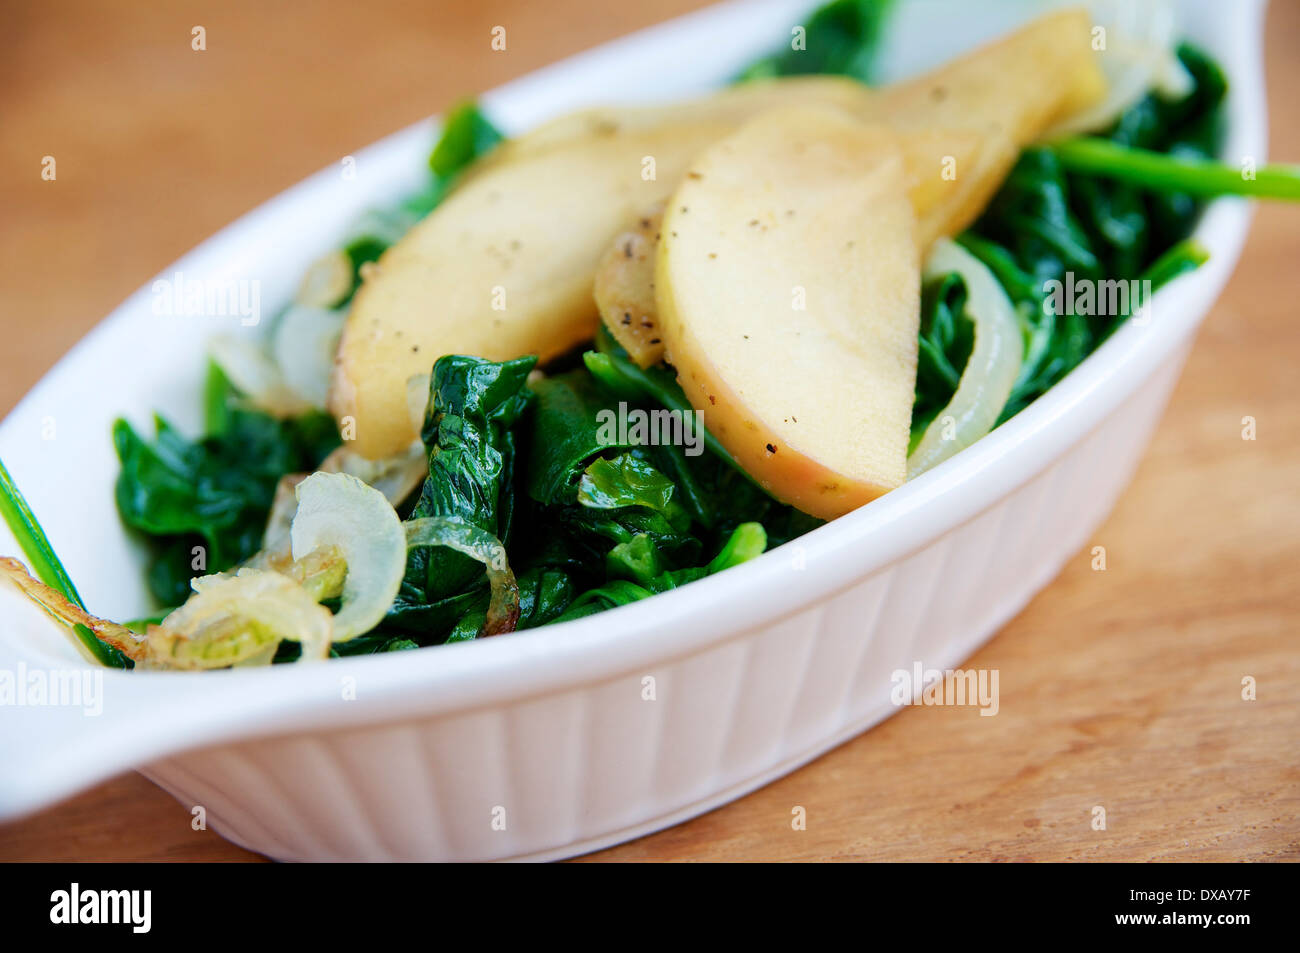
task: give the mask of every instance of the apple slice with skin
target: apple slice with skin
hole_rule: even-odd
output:
[[[667,356],[704,424],[748,472],[776,497],[822,519],[840,516],[903,483],[917,363],[920,271],[913,210],[906,194],[903,156],[893,133],[825,106],[766,112],[702,154],[667,205],[656,264],[656,296]]]

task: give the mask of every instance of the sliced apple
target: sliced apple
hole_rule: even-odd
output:
[[[591,293],[597,262],[616,234],[640,209],[667,196],[694,155],[719,137],[714,125],[675,126],[672,136],[639,134],[567,145],[488,171],[466,183],[382,257],[359,290],[343,332],[330,391],[329,408],[343,422],[353,417],[356,452],[370,458],[389,456],[407,446],[416,435],[406,408],[406,380],[428,372],[433,362],[444,354],[461,353],[502,360],[533,353],[547,360],[589,339],[599,321]],[[655,158],[655,178],[642,178],[643,160],[647,155]]]
[[[704,424],[751,475],[779,498],[813,515],[832,519],[903,483],[916,372],[920,274],[912,208],[906,196],[903,155],[889,127],[869,126],[826,106],[773,109],[707,150],[691,164],[692,173],[672,196],[663,222],[656,269],[657,304],[668,358]]]
[[[439,356],[457,352],[501,360],[532,353],[548,360],[592,337],[600,319],[591,294],[597,264],[614,239],[642,210],[667,198],[696,154],[774,102],[826,100],[860,105],[867,89],[842,78],[820,77],[763,83],[718,94],[699,104],[640,108],[612,128],[588,128],[582,119],[557,120],[550,133],[523,140],[525,148],[500,148],[501,157],[465,180],[435,211],[381,257],[359,288],[341,338],[328,403],[360,455],[373,459],[400,453],[417,436],[406,410],[406,382],[413,376],[426,373]]]
[[[917,215],[916,239],[922,252],[941,237],[953,237],[974,222],[1005,179],[1020,154],[1021,147],[1005,136],[965,129],[944,127],[920,128],[899,128],[890,122],[904,151],[907,194]]]
[[[885,123],[896,131],[903,158],[906,190],[917,217],[916,238],[922,253],[938,238],[956,235],[977,219],[1016,161],[1022,149],[1061,118],[1090,105],[1104,94],[1105,82],[1090,43],[1091,20],[1084,10],[1066,10],[1042,18],[1003,38],[908,82],[881,89],[869,96],[844,91],[837,102],[834,86],[819,90],[826,102],[840,105],[866,121]],[[663,354],[655,308],[647,293],[652,284],[644,230],[634,229],[620,237],[607,253],[597,280],[597,299],[603,320],[634,361],[644,367],[660,361]],[[580,120],[570,116],[537,129],[535,149],[555,137],[574,133],[582,123],[647,123],[653,118],[645,112],[608,110]],[[618,250],[635,249],[630,259]]]
[[[657,207],[640,216],[632,228],[617,237],[600,262],[596,275],[594,293],[602,321],[635,363],[644,368],[662,361],[664,348],[655,299],[654,269],[661,228],[662,208]],[[971,169],[989,146],[982,135],[962,130],[916,130],[896,135],[903,162],[905,191],[918,217],[917,240],[922,252],[936,239],[948,234],[946,227],[955,214],[960,214],[962,191],[972,179],[955,180],[939,174],[946,160]]]
[[[600,261],[595,277],[594,297],[602,320],[613,336],[639,366],[646,367],[660,362],[663,352],[662,336],[658,326],[655,296],[654,270],[663,212],[663,205],[657,205],[638,218],[633,228],[619,235]]]
[[[535,352],[544,360],[579,344],[593,333],[599,316],[591,296],[598,265],[620,232],[675,188],[696,154],[772,105],[836,105],[867,121],[895,126],[903,142],[904,185],[917,213],[916,241],[923,246],[942,235],[955,234],[976,218],[1025,146],[1057,119],[1095,100],[1105,85],[1090,49],[1087,14],[1074,11],[1047,16],[1002,40],[908,83],[874,92],[850,80],[833,77],[801,77],[742,85],[689,104],[588,110],[555,120],[495,150],[438,209],[381,258],[357,294],[342,337],[329,397],[330,408],[355,436],[354,450],[370,458],[400,453],[415,436],[405,409],[406,382],[446,353],[471,353],[501,360]],[[655,355],[647,337],[637,359],[651,361]]]
[[[1006,136],[1024,145],[1034,140],[1057,119],[1088,106],[1104,96],[1106,84],[1091,43],[1092,20],[1086,9],[1072,8],[1042,16],[1011,33],[913,79],[887,87],[866,105],[866,113],[904,129],[934,126],[966,129]]]
[[[1106,83],[1091,44],[1091,17],[1084,9],[1071,9],[1049,14],[1000,39],[911,80],[885,88],[864,103],[858,114],[868,120],[885,122],[903,134],[928,138],[934,162],[928,176],[928,200],[918,206],[920,240],[927,245],[939,237],[955,235],[974,221],[1005,178],[1024,147],[1035,141],[1057,121],[1097,102],[1105,95]]]

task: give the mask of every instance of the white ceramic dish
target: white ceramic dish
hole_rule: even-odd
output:
[[[763,785],[890,715],[891,672],[920,660],[933,669],[956,666],[1025,604],[1084,545],[1128,481],[1168,398],[1198,325],[1233,268],[1249,224],[1245,202],[1214,202],[1196,233],[1212,252],[1210,263],[1157,295],[1150,324],[1126,326],[1049,394],[977,445],[886,497],[755,561],[677,591],[575,623],[482,642],[310,665],[192,675],[104,672],[100,715],[72,707],[0,707],[0,818],[28,813],[122,770],[138,766],[187,806],[204,806],[209,824],[235,842],[278,859],[544,859],[584,852],[675,823]],[[51,371],[0,427],[0,449],[93,612],[128,618],[147,608],[140,553],[116,518],[111,497],[116,465],[108,429],[118,413],[143,422],[154,407],[193,427],[205,338],[221,320],[155,317],[148,285],[120,307]],[[483,97],[486,110],[513,131],[585,102],[674,97],[716,85],[785,34],[809,3],[776,0],[715,6],[550,67]],[[261,278],[264,308],[286,301],[304,267],[363,210],[414,188],[434,127],[422,123],[356,154],[356,180],[327,169],[247,215],[162,274],[209,278]],[[1227,156],[1265,157],[1265,109],[1259,44],[1263,4],[1180,3],[1181,32],[1213,52],[1232,79]],[[1009,28],[1043,6],[1031,3],[973,4],[945,1],[904,4],[891,29],[886,61],[892,74],[915,71]],[[77,669],[83,664],[61,631],[7,589],[0,593],[0,668]],[[663,64],[651,98],[628,61]],[[0,553],[18,549],[0,527]],[[655,700],[642,699],[647,677],[655,679]]]

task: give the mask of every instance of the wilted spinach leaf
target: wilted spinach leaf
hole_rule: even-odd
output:
[[[515,502],[516,433],[513,429],[533,399],[525,381],[537,360],[531,356],[497,364],[480,358],[451,355],[437,360],[430,380],[430,397],[421,436],[429,452],[429,473],[410,518],[447,516],[484,529],[509,546]],[[460,618],[485,586],[481,564],[463,555],[441,547],[420,547],[410,551],[404,582],[384,624],[418,632],[435,632]]]
[[[707,429],[707,420],[702,422],[704,454],[688,455],[685,447],[668,445],[643,448],[649,460],[675,484],[675,500],[689,512],[708,550],[721,543],[743,522],[758,521],[764,525],[771,546],[779,545],[822,524],[819,520],[773,499],[746,474]],[[601,386],[609,392],[609,401],[626,400],[630,406],[691,412],[692,408],[670,369],[662,365],[642,369],[632,362],[623,348],[602,327],[596,335],[597,351],[584,354],[584,362]]]
[[[189,581],[194,575],[223,571],[253,555],[259,547],[277,482],[284,474],[312,470],[340,442],[332,417],[318,412],[282,420],[246,406],[218,370],[210,377],[205,396],[205,418],[214,429],[199,441],[187,438],[161,417],[155,417],[155,439],[146,440],[121,418],[114,423],[113,439],[122,468],[115,486],[115,501],[124,523],[150,537],[155,547],[147,575],[152,593],[163,605],[177,606],[189,596]],[[203,561],[196,564],[194,547],[202,547]]]
[[[625,453],[612,458],[599,458],[590,464],[579,479],[577,499],[580,504],[593,508],[609,508],[639,505],[667,514],[671,512],[675,487],[671,481],[643,459],[632,453]]]
[[[603,584],[582,594],[573,601],[568,610],[554,621],[568,621],[688,584],[761,555],[767,547],[767,538],[761,523],[749,522],[738,525],[716,556],[705,565],[671,569],[652,539],[641,534],[611,549],[607,562],[608,578]]]
[[[618,414],[618,397],[600,386],[585,369],[539,379],[532,387],[537,396],[537,408],[532,416],[529,459],[526,487],[529,496],[539,504],[573,503],[579,477],[590,460],[607,451],[626,448],[631,445],[617,443],[617,428],[609,428],[605,414]]]
[[[916,390],[912,420],[911,443],[913,448],[931,422],[953,397],[972,349],[974,340],[974,323],[965,313],[966,285],[959,275],[948,274],[927,283],[922,289],[920,331]]]
[[[538,568],[527,571],[518,577],[520,600],[520,615],[516,630],[521,630],[541,626],[559,617],[574,599],[575,593],[573,582],[569,575],[559,570]],[[484,596],[482,602],[460,619],[446,638],[447,642],[473,640],[482,628],[486,615],[487,600]]]

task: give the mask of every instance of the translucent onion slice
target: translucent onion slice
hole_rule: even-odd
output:
[[[280,367],[258,342],[242,336],[222,335],[213,338],[209,343],[209,352],[212,359],[222,370],[236,388],[244,394],[253,405],[277,417],[286,417],[301,414],[312,408],[311,404],[290,387]]]
[[[1056,123],[1042,137],[1048,139],[1101,130],[1113,124],[1120,115],[1154,88],[1169,96],[1181,96],[1190,91],[1192,80],[1174,52],[1176,33],[1175,11],[1169,0],[1108,0],[1095,0],[1090,5],[1095,22],[1106,29],[1106,48],[1098,52],[1098,62],[1107,79],[1107,92],[1101,101]]]
[[[281,373],[283,385],[304,403],[321,410],[325,407],[329,383],[346,313],[319,307],[294,306],[288,309],[280,318],[271,339],[271,356]]]
[[[260,551],[247,564],[256,567],[282,559],[288,561],[291,547],[290,534],[293,519],[296,514],[298,505],[296,491],[297,485],[307,476],[301,472],[283,475],[277,484],[264,532]]]
[[[268,646],[260,652],[252,655],[247,658],[232,664],[231,668],[245,668],[270,666],[273,662],[278,648],[278,644]]]
[[[212,580],[234,576],[240,569],[268,570],[286,576],[303,587],[315,601],[320,602],[341,596],[347,572],[347,566],[341,550],[335,546],[326,546],[312,551],[300,559],[294,560],[286,544],[284,550],[259,552],[237,570],[200,577],[191,580],[191,587],[196,591],[200,591]]]
[[[310,552],[294,562],[282,573],[301,585],[317,602],[340,597],[343,592],[348,567],[340,548],[336,546],[325,546]]]
[[[323,461],[318,469],[324,472],[345,473],[358,478],[368,485],[380,491],[394,507],[403,502],[426,479],[428,472],[428,452],[421,442],[415,441],[401,454],[377,460],[370,460],[344,447],[338,448]]]
[[[194,580],[196,594],[157,625],[148,627],[149,652],[142,661],[148,667],[195,669],[217,668],[246,663],[271,651],[284,639],[302,643],[302,660],[326,659],[332,639],[334,617],[302,585],[279,573],[245,568],[232,575],[216,575]]]
[[[1006,403],[1019,372],[1023,355],[1023,342],[1016,312],[1004,290],[987,267],[962,247],[949,239],[941,239],[933,245],[925,263],[922,280],[928,281],[955,272],[962,277],[967,291],[966,312],[974,321],[974,346],[951,401],[932,421],[908,460],[908,478],[912,479],[972,444],[991,430]]]
[[[519,591],[515,576],[509,565],[504,546],[495,536],[480,528],[443,517],[427,517],[404,522],[408,547],[433,545],[447,547],[481,562],[485,565],[491,589],[490,601],[485,620],[478,634],[478,638],[515,631],[520,614]]]
[[[347,567],[341,593],[343,603],[334,618],[334,641],[345,641],[373,629],[383,618],[398,593],[406,564],[407,540],[395,510],[382,493],[350,474],[317,472],[303,479],[296,488],[298,506],[290,530],[291,552],[296,561],[318,549],[337,546]]]
[[[353,276],[352,260],[343,250],[335,250],[314,261],[305,274],[295,297],[296,303],[307,308],[333,308],[340,304],[352,288]]]
[[[378,460],[370,460],[344,447],[337,448],[319,465],[320,472],[349,474],[380,491],[395,508],[406,500],[424,481],[428,473],[428,455],[423,445],[417,440],[402,454]],[[262,552],[268,554],[287,554],[290,548],[289,533],[298,505],[295,488],[307,475],[299,473],[283,475],[277,486],[262,543]]]

